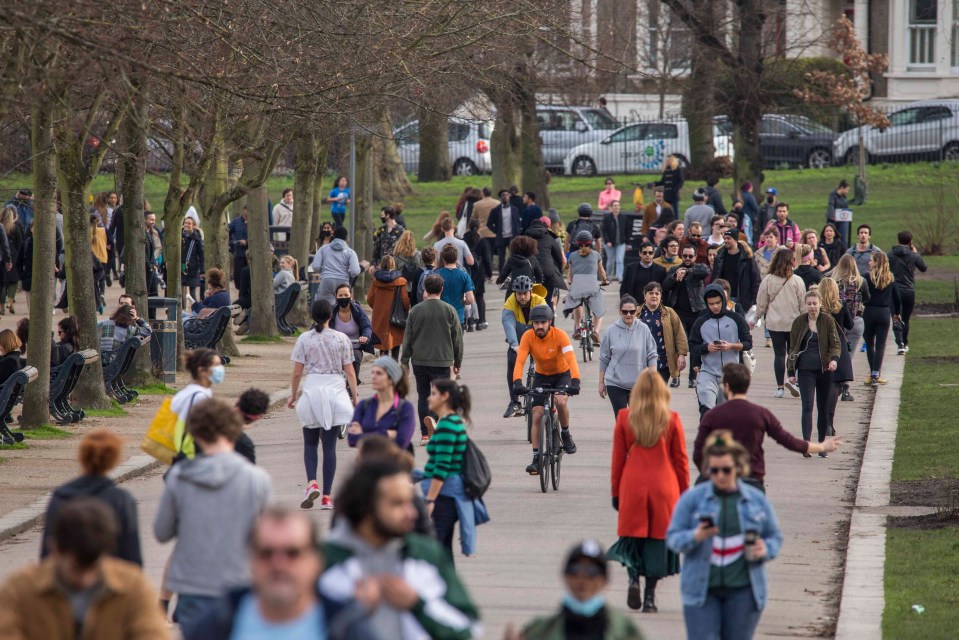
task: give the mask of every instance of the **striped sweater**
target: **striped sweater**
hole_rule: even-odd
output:
[[[429,457],[424,470],[424,477],[441,479],[462,474],[463,464],[468,438],[463,420],[458,414],[450,414],[438,422],[434,433],[426,446],[426,450]]]

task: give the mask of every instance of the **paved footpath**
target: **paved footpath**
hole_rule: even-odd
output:
[[[501,419],[508,398],[505,385],[505,348],[493,291],[490,300],[490,330],[466,335],[466,357],[461,379],[474,393],[473,435],[491,462],[493,481],[487,502],[493,520],[479,529],[477,556],[466,559],[457,552],[456,564],[482,611],[488,638],[500,639],[508,622],[518,624],[555,609],[561,597],[560,566],[566,548],[582,538],[595,537],[608,547],[616,540],[616,514],[609,505],[609,473],[613,416],[609,403],[596,395],[598,362],[582,365],[584,394],[572,399],[572,429],[579,451],[564,458],[560,491],[541,494],[538,480],[523,473],[530,455],[523,419]],[[838,605],[842,558],[858,473],[864,426],[873,395],[859,383],[852,389],[857,401],[840,403],[835,430],[847,440],[843,449],[827,458],[804,458],[768,442],[766,448],[768,494],[776,509],[785,539],[781,555],[769,565],[770,597],[759,628],[759,637],[832,637]],[[293,412],[283,409],[257,424],[251,434],[257,446],[258,462],[271,473],[280,503],[297,506],[304,483],[300,429]],[[152,524],[162,487],[159,471],[124,483],[140,504],[141,533],[148,576],[157,584],[170,549],[153,541]],[[684,636],[678,576],[662,581],[657,591],[659,614],[631,613],[648,638],[674,638]],[[773,398],[772,349],[765,349],[761,331],[757,331],[755,352],[760,360],[750,398],[772,408],[791,432],[799,436],[800,400]],[[0,579],[37,555],[40,534],[35,528],[0,544]],[[683,387],[673,390],[673,407],[682,417],[690,453],[699,418],[694,391]],[[610,602],[625,611],[626,571],[611,564]],[[343,444],[339,448],[339,479],[352,468],[354,453]],[[855,354],[857,377],[865,374],[864,354]],[[330,512],[313,511],[313,516],[326,528]],[[616,311],[614,296],[607,293],[607,308]],[[426,455],[418,448],[417,463],[421,466]],[[569,330],[572,322],[562,320],[560,326]],[[361,377],[368,380],[368,364]]]

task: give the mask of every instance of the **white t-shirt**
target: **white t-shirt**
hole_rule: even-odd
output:
[[[192,406],[213,396],[213,392],[212,388],[206,388],[196,383],[191,383],[174,395],[171,401],[171,409],[177,416],[186,420],[189,412]]]

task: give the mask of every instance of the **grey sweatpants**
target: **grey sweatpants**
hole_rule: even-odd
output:
[[[701,370],[696,379],[696,390],[701,416],[710,409],[726,401],[725,399],[721,383],[721,377],[705,371]]]

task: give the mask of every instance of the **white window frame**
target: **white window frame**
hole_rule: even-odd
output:
[[[924,71],[936,69],[937,43],[937,19],[930,22],[913,22],[914,4],[918,0],[907,0],[907,12],[908,30],[906,42],[907,50],[907,66],[909,70]],[[938,17],[939,6],[939,0],[934,0],[936,4],[936,13]]]
[[[952,0],[951,33],[951,49],[950,66],[953,73],[959,73],[959,0]]]

